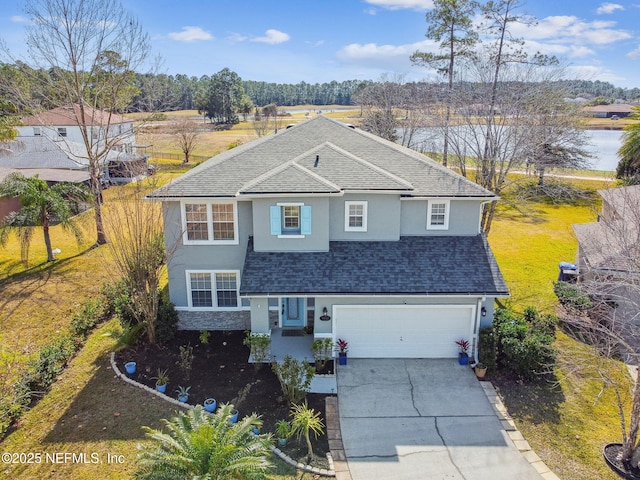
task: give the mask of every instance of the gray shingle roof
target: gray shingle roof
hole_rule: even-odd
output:
[[[318,116],[288,129],[221,153],[148,196],[154,198],[206,197],[224,197],[263,193],[318,192],[318,176],[343,190],[392,190],[404,195],[422,196],[495,198],[494,194],[419,153],[358,129],[354,129],[328,117]],[[271,172],[290,162],[315,175],[293,175],[288,183],[281,179],[275,179]],[[272,179],[262,185],[263,191],[256,179]]]
[[[314,294],[343,295],[353,294],[370,295],[508,295],[508,289],[486,240],[482,235],[472,236],[429,236],[401,237],[398,242],[370,241],[332,241],[328,252],[256,252],[253,248],[253,238],[249,240],[239,293],[244,296],[261,295],[310,295]]]

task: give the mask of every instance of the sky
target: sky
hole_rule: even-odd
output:
[[[168,74],[184,74],[191,76],[211,75],[225,68],[235,71],[242,79],[281,83],[319,83],[350,80],[378,80],[383,75],[403,75],[406,81],[434,80],[438,75],[429,68],[412,65],[408,57],[415,51],[438,52],[438,45],[425,37],[427,26],[424,14],[434,7],[431,0],[120,0],[126,9],[138,18],[151,39],[152,55],[162,57],[161,72]],[[609,2],[585,0],[529,0],[517,11],[537,17],[537,26],[512,26],[513,34],[524,39],[527,50],[557,56],[567,67],[567,77],[609,82],[620,87],[640,87],[640,0]],[[0,0],[0,37],[15,56],[24,55],[24,29],[28,22],[20,0]]]

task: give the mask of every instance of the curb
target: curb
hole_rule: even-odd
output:
[[[179,401],[145,385],[133,380],[119,370],[115,361],[115,352],[110,352],[110,364],[112,369],[117,376],[126,383],[141,389],[158,397],[163,400],[185,409],[193,409],[194,405]],[[272,452],[286,463],[302,471],[328,477],[336,477],[333,465],[333,460],[330,451],[327,455],[330,469],[326,470],[296,462],[283,452],[276,447],[272,447]]]
[[[547,466],[535,452],[517,428],[513,420],[496,391],[492,383],[488,381],[480,381],[483,390],[494,410],[504,430],[527,461],[531,464],[544,480],[561,480],[558,476],[547,467]]]

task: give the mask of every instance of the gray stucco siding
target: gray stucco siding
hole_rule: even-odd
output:
[[[238,234],[239,240],[238,244],[228,245],[184,245],[182,239],[181,202],[164,202],[163,211],[165,226],[165,234],[168,256],[167,266],[168,270],[170,300],[178,307],[186,308],[188,304],[187,297],[186,270],[228,270],[241,272],[244,264],[248,239],[252,232],[252,215],[251,202],[238,202],[237,209]]]
[[[448,229],[444,230],[432,230],[427,228],[428,199],[420,200],[407,199],[402,201],[402,208],[400,216],[400,234],[404,236],[407,235],[443,235],[447,236],[468,235],[477,235],[479,232],[479,221],[481,210],[481,202],[477,200],[463,200],[453,199],[449,200],[449,218]],[[436,201],[439,199],[431,199]]]
[[[292,251],[301,252],[328,251],[329,247],[329,198],[323,197],[290,197],[253,199],[253,216],[254,250],[259,251],[271,252]],[[270,207],[285,203],[300,204],[311,207],[311,234],[299,238],[283,235],[271,235],[270,214]]]
[[[330,198],[330,240],[353,241],[371,240],[380,241],[398,241],[400,234],[400,222],[401,204],[399,195],[383,194],[347,194],[337,198]],[[346,204],[350,201],[362,201],[367,202],[367,228],[366,232],[350,231],[345,231],[345,214]]]

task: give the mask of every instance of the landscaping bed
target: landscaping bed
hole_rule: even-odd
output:
[[[246,334],[242,331],[211,332],[206,344],[201,341],[200,332],[192,331],[178,331],[173,340],[162,345],[139,345],[116,352],[117,367],[124,373],[124,364],[130,361],[137,362],[136,373],[127,376],[140,383],[155,388],[158,369],[167,371],[169,379],[166,395],[176,399],[178,386],[190,387],[188,403],[194,405],[202,405],[205,399],[212,397],[219,403],[233,403],[239,411],[240,417],[256,412],[264,423],[262,432],[273,432],[275,423],[281,419],[290,420],[290,409],[277,378],[268,364],[263,364],[259,369],[248,363],[249,348],[242,344]],[[312,445],[316,458],[312,465],[327,469],[326,454],[329,450],[326,434],[316,438],[311,434]],[[299,444],[292,438],[282,450],[298,462],[307,453],[303,442]],[[325,425],[325,394],[307,394],[307,404],[320,414]],[[184,349],[192,346],[193,359],[189,372],[181,367],[180,347]]]

